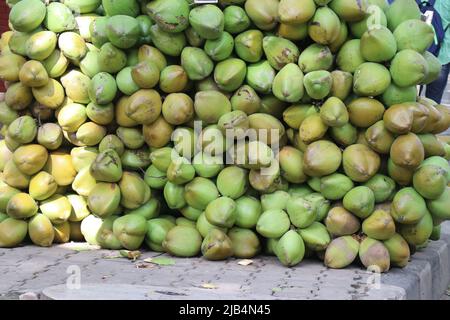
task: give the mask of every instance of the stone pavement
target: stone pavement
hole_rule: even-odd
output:
[[[32,246],[10,249],[0,249],[0,299],[18,299],[20,295],[26,292],[34,292],[42,299],[439,299],[445,292],[450,279],[450,222],[443,226],[442,240],[431,242],[429,246],[414,255],[410,264],[404,269],[394,269],[380,277],[366,271],[357,265],[341,270],[333,270],[326,268],[319,260],[306,260],[294,268],[286,268],[279,264],[275,257],[260,257],[253,259],[253,263],[246,266],[238,264],[239,260],[231,259],[225,262],[213,262],[198,258],[181,259],[175,258],[175,264],[162,266],[144,262],[143,259],[160,255],[153,252],[144,252],[141,258],[134,262],[123,258],[108,258],[117,251],[97,250],[73,250],[72,244],[43,248]],[[74,278],[80,274],[80,289],[72,288]]]

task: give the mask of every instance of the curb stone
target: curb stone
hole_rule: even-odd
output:
[[[391,271],[382,277],[382,283],[403,288],[405,291],[405,299],[419,299],[423,300],[440,299],[447,289],[450,281],[450,222],[442,223],[441,238],[439,241],[433,241],[424,249],[422,249],[415,253],[410,263],[404,269],[391,269]]]

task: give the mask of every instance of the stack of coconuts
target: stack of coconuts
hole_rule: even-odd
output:
[[[10,0],[10,30],[1,36],[0,76],[8,88],[0,104],[0,119],[4,139],[0,143],[0,247],[12,247],[31,242],[40,246],[83,240],[103,248],[136,250],[144,247],[182,257],[202,255],[205,259],[250,258],[260,253],[275,255],[285,266],[294,266],[307,257],[318,257],[330,268],[343,268],[356,261],[384,272],[392,266],[404,267],[414,251],[439,238],[439,224],[450,217],[450,145],[437,135],[450,127],[450,109],[418,95],[417,86],[430,83],[438,77],[441,67],[438,60],[426,50],[434,41],[434,29],[424,21],[414,0],[396,0],[390,6],[383,0],[219,0],[217,4],[196,4],[191,0],[66,0],[60,1]]]

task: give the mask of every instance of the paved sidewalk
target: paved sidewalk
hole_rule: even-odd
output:
[[[2,280],[0,284],[0,299],[18,299],[20,295],[26,292],[34,292],[42,299],[296,299],[439,299],[444,294],[450,279],[450,223],[444,224],[442,240],[430,243],[428,247],[415,254],[410,264],[405,269],[393,269],[387,274],[381,275],[381,284],[375,285],[377,277],[356,266],[341,270],[328,269],[318,260],[306,260],[296,267],[288,268],[281,266],[274,257],[259,257],[254,259],[252,264],[245,266],[238,264],[239,260],[231,259],[225,262],[212,262],[199,258],[181,259],[176,257],[174,265],[160,266],[144,262],[143,259],[159,255],[153,252],[144,252],[141,258],[134,262],[123,258],[107,258],[116,251],[96,250],[80,251],[69,249],[65,245],[46,248],[32,246],[10,249],[0,249],[0,272]],[[73,283],[73,270],[81,272],[81,289],[68,289],[67,283]]]

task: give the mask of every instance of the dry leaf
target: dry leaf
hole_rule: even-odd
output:
[[[153,268],[154,266],[150,264],[140,263],[141,264],[136,264],[136,268],[139,269],[143,269],[141,268],[146,269]]]
[[[209,283],[205,283],[201,285],[202,288],[209,289],[217,289],[217,286],[213,284]]]
[[[153,264],[165,266],[170,265],[174,265],[175,263],[174,259],[165,257],[157,257],[153,258],[147,258],[142,261]]]
[[[140,257],[141,256],[141,252],[137,250],[135,251],[124,250],[120,250],[120,254],[121,256],[129,259],[134,261]]]
[[[101,249],[101,247],[97,245],[92,245],[87,243],[73,242],[68,242],[70,243],[66,243],[58,245],[58,247],[66,249],[68,249],[76,251],[86,251],[97,250]]]
[[[253,263],[253,260],[247,259],[242,259],[244,260],[240,260],[238,263],[238,264],[243,266],[247,266]]]
[[[104,260],[105,259],[109,259],[122,258],[122,257],[123,256],[118,253],[115,253],[111,254],[107,254],[103,255]]]

